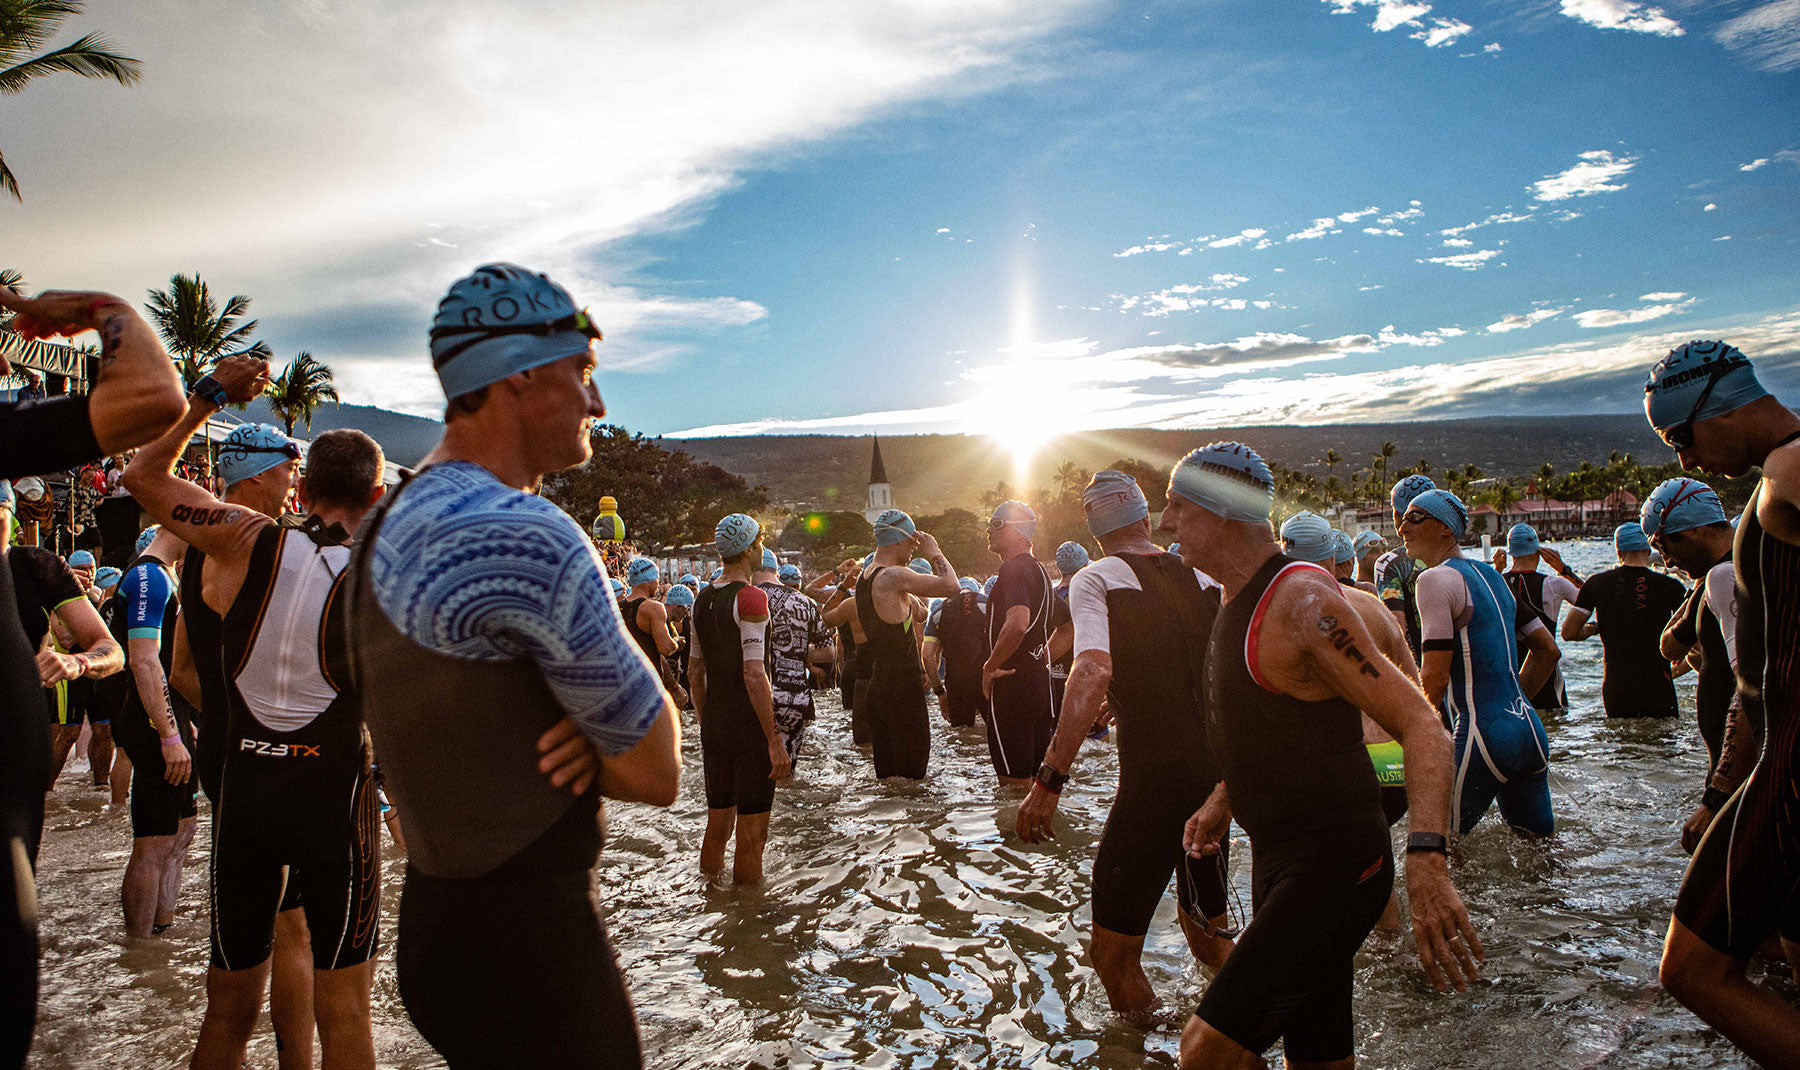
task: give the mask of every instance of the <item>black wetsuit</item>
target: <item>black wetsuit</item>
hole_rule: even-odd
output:
[[[640,597],[628,599],[619,603],[621,613],[627,632],[640,648],[661,677],[662,656],[650,631],[640,627],[638,623],[638,614],[643,605],[652,599]]]
[[[1696,691],[1697,724],[1709,754],[1708,777],[1717,764],[1727,716],[1736,688],[1736,677],[1720,622],[1708,604],[1705,573],[1692,589],[1687,602],[1675,615],[1674,638],[1684,646],[1697,648],[1698,660]],[[1732,558],[1728,555],[1714,565],[1730,562]]]
[[[130,809],[133,837],[175,836],[181,821],[196,816],[197,776],[192,775],[180,785],[167,783],[160,739],[141,697],[129,661],[130,616],[123,604],[112,620],[113,635],[127,653],[126,688],[121,706],[113,720],[113,740],[132,762]],[[172,587],[161,617],[159,658],[165,682],[172,663],[174,630],[178,623],[176,588]],[[196,712],[184,697],[165,686],[170,714],[191,757],[196,747],[192,723]],[[113,599],[126,599],[125,585],[132,582],[133,572],[141,563],[167,570],[168,564],[143,554],[129,561]]]
[[[348,581],[349,660],[355,685],[408,841],[406,875],[400,902],[395,956],[399,994],[418,1032],[454,1067],[641,1067],[636,1019],[593,895],[592,874],[601,846],[598,791],[576,798],[537,770],[536,740],[565,715],[538,665],[529,659],[475,660],[433,651],[396,630],[369,585],[369,558],[388,508],[407,491],[402,485],[362,527]]]
[[[1054,711],[1046,644],[1060,619],[1067,618],[1067,606],[1055,597],[1046,569],[1027,552],[1006,560],[999,571],[988,607],[990,650],[1004,629],[1009,609],[1023,605],[1029,613],[1025,634],[1001,668],[1012,670],[1011,674],[994,678],[991,694],[991,714],[987,719],[990,758],[998,777],[1027,779],[1035,775],[1054,732]]]
[[[1202,588],[1193,570],[1172,554],[1120,554],[1142,589],[1112,588],[1106,593],[1109,650],[1113,668],[1108,698],[1117,728],[1119,782],[1094,861],[1092,916],[1096,926],[1129,936],[1144,936],[1172,874],[1176,877],[1179,908],[1202,925],[1227,913],[1227,855],[1192,859],[1183,848],[1184,825],[1218,785],[1220,773],[1209,742],[1203,704],[1207,648],[1220,605],[1218,588]]]
[[[952,726],[971,726],[978,716],[988,717],[988,703],[982,692],[982,667],[989,653],[987,616],[978,602],[965,612],[962,607],[962,596],[957,596],[940,608],[936,635],[944,668],[945,699],[941,705],[943,714]]]
[[[258,533],[240,592],[219,626],[225,685],[224,753],[213,825],[211,962],[222,970],[245,970],[266,961],[272,949],[276,912],[296,886],[306,914],[315,968],[327,970],[359,965],[375,954],[379,927],[379,821],[359,698],[348,687],[341,581],[349,560],[349,550],[270,523]]]
[[[1553,637],[1558,633],[1558,621],[1547,612],[1543,594],[1543,587],[1549,575],[1535,571],[1511,571],[1501,574],[1518,605],[1542,623]],[[1565,710],[1568,706],[1565,683],[1559,667],[1552,669],[1551,676],[1531,699],[1534,708],[1541,710]]]
[[[1660,653],[1661,633],[1686,598],[1687,590],[1677,579],[1644,566],[1623,565],[1597,573],[1585,581],[1575,605],[1596,614],[1604,652],[1602,698],[1607,717],[1674,717],[1678,713],[1675,687],[1668,673],[1668,661]]]
[[[1252,672],[1262,609],[1284,571],[1316,568],[1276,553],[1218,614],[1207,656],[1207,712],[1214,752],[1220,762],[1234,817],[1250,836],[1253,853],[1253,917],[1196,1011],[1204,1021],[1250,1051],[1261,1054],[1281,1037],[1289,1060],[1328,1062],[1354,1053],[1352,1005],[1355,954],[1385,908],[1393,883],[1394,865],[1375,772],[1363,743],[1360,711],[1341,698],[1309,703],[1269,689]]]
[[[918,623],[910,617],[902,624],[891,624],[880,618],[873,603],[873,587],[876,577],[887,565],[865,572],[856,592],[856,610],[867,641],[864,645],[871,668],[866,697],[859,705],[858,713],[867,717],[876,777],[897,776],[920,780],[926,775],[930,753],[930,728],[922,665],[912,629]]]
[[[84,596],[69,566],[57,555],[40,547],[22,545],[11,548],[6,555],[16,599],[16,611],[31,649],[38,650],[50,628],[50,615],[62,604]],[[37,697],[40,707],[48,710],[48,723],[60,723],[56,688],[40,688]],[[34,857],[36,838],[32,840]]]
[[[221,617],[203,600],[204,553],[191,545],[185,555],[179,588],[183,611],[181,626],[186,630],[188,646],[198,679],[201,698],[197,720],[199,731],[193,766],[202,790],[213,805],[217,806],[219,782],[225,758],[225,741],[229,702],[221,642]]]
[[[1715,817],[1691,861],[1676,902],[1675,917],[1709,945],[1739,961],[1748,960],[1775,931],[1789,941],[1800,942],[1800,547],[1765,532],[1755,514],[1764,489],[1760,485],[1750,498],[1736,533],[1738,696],[1751,723],[1763,724],[1763,749],[1755,767]]]
[[[692,613],[706,673],[705,702],[699,713],[706,800],[709,809],[736,809],[740,817],[770,812],[775,792],[768,741],[748,694],[743,671],[745,652],[733,606],[740,592],[752,592],[766,604],[766,593],[739,580],[727,584],[703,586]]]
[[[852,653],[851,657],[853,670],[851,711],[853,743],[858,746],[871,744],[873,737],[868,718],[868,694],[874,666],[874,655],[868,642],[856,643],[852,632]]]

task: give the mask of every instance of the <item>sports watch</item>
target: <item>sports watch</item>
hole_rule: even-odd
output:
[[[1406,851],[1409,855],[1413,853],[1432,852],[1447,855],[1448,840],[1444,834],[1427,832],[1411,832],[1406,843]]]
[[[190,393],[221,408],[225,407],[229,400],[228,393],[222,383],[209,373],[197,380],[190,389]]]
[[[1059,794],[1068,779],[1068,775],[1058,771],[1048,763],[1042,763],[1037,771],[1034,778],[1036,782],[1052,793]]]

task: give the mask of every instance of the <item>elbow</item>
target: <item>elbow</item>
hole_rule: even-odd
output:
[[[668,770],[659,772],[652,782],[645,785],[636,801],[660,808],[667,808],[673,805],[679,795],[679,764],[673,764]]]

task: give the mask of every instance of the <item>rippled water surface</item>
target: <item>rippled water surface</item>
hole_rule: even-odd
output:
[[[597,883],[642,1021],[649,1067],[1106,1067],[1173,1066],[1179,1026],[1149,1033],[1114,1022],[1083,954],[1091,860],[1117,775],[1112,744],[1088,742],[1064,799],[1058,841],[1029,847],[1010,834],[1018,795],[995,788],[981,730],[937,727],[932,776],[922,784],[877,783],[831,693],[822,706],[796,779],[776,796],[765,886],[752,891],[707,888],[695,870],[704,817],[697,736],[688,724],[684,791],[671,810],[615,804]],[[1407,941],[1375,935],[1359,957],[1357,1016],[1361,1064],[1382,1067],[1744,1067],[1743,1057],[1658,988],[1659,949],[1684,864],[1678,831],[1699,794],[1706,756],[1692,720],[1692,676],[1682,682],[1682,720],[1606,722],[1600,710],[1599,640],[1564,646],[1572,711],[1548,725],[1559,833],[1550,843],[1524,844],[1490,816],[1464,843],[1453,873],[1488,950],[1484,979],[1466,995],[1437,995],[1425,982]],[[163,939],[128,947],[122,937],[117,892],[130,845],[128,819],[86,786],[86,765],[74,758],[50,801],[40,872],[44,946],[42,1015],[34,1067],[185,1065],[204,1008],[206,816],[189,862],[178,924]],[[389,953],[403,865],[387,850],[384,949],[375,987],[378,1060],[395,1068],[442,1065],[412,1029],[399,1002]],[[1167,896],[1146,943],[1145,966],[1156,989],[1182,1020],[1206,985],[1180,937]],[[1610,548],[1582,542],[1565,551],[1583,574],[1611,564]],[[1235,885],[1247,906],[1250,852],[1241,837],[1232,854]],[[251,1049],[250,1066],[274,1066],[273,1041],[264,1025]]]

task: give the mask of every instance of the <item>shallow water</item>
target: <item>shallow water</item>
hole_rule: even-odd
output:
[[[1083,960],[1089,868],[1117,775],[1112,745],[1088,742],[1063,800],[1058,840],[1033,848],[1010,835],[1018,796],[995,789],[980,730],[937,727],[932,777],[921,785],[877,783],[831,693],[825,695],[796,779],[776,796],[765,886],[747,892],[706,887],[695,869],[704,816],[696,734],[687,725],[683,795],[670,810],[615,804],[597,882],[642,1022],[648,1067],[1173,1067],[1179,1026],[1147,1033],[1110,1019],[1101,987]],[[1692,675],[1682,681],[1681,720],[1606,722],[1600,711],[1599,640],[1563,645],[1572,711],[1548,725],[1559,835],[1542,845],[1521,842],[1491,816],[1464,842],[1452,872],[1488,950],[1483,980],[1467,994],[1437,995],[1424,980],[1408,941],[1373,936],[1359,958],[1357,1011],[1360,1065],[1375,1067],[1611,1066],[1745,1067],[1745,1059],[1658,988],[1656,960],[1684,863],[1678,832],[1700,791],[1706,755],[1692,720]],[[189,860],[179,921],[165,939],[127,948],[119,924],[118,885],[130,844],[127,818],[86,787],[86,764],[73,758],[51,800],[39,871],[44,946],[42,1015],[33,1067],[152,1066],[186,1062],[204,1006],[206,817]],[[1206,984],[1175,926],[1173,898],[1166,896],[1145,946],[1145,969],[1179,1021]],[[386,948],[375,979],[378,1061],[394,1068],[442,1065],[407,1022]],[[1564,553],[1584,575],[1612,562],[1609,546],[1576,542]],[[390,941],[403,864],[387,850],[384,937]],[[1232,854],[1234,883],[1247,906],[1250,852],[1241,836]],[[252,1046],[249,1066],[274,1066],[274,1044],[265,1024]]]

